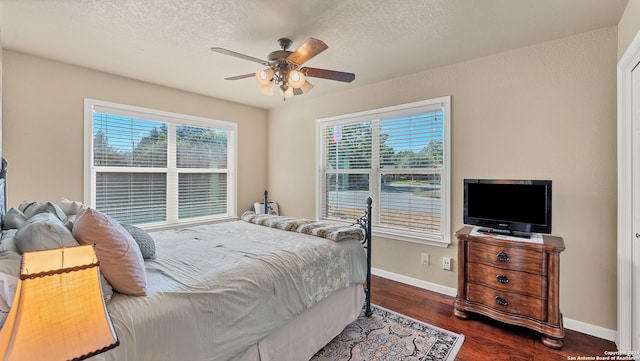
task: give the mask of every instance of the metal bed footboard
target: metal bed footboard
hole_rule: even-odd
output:
[[[372,236],[371,225],[373,217],[372,216],[372,197],[367,197],[366,203],[368,204],[364,215],[357,220],[357,224],[365,230],[365,237],[362,242],[363,246],[366,250],[367,258],[367,270],[365,290],[365,299],[366,303],[365,308],[365,316],[369,318],[372,314],[371,307],[371,286],[372,242]]]

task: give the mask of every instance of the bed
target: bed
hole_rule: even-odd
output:
[[[363,312],[371,314],[370,300],[371,232],[368,220],[371,214],[371,202],[369,198],[366,213],[350,227],[343,227],[294,218],[246,213],[239,220],[148,233],[155,243],[155,258],[144,261],[146,276],[146,296],[133,296],[115,292],[106,304],[121,345],[89,359],[96,361],[161,361],[194,360],[229,361],[308,360]],[[6,196],[5,180],[3,176],[0,180],[0,195]],[[0,203],[2,214],[6,211],[6,197]]]

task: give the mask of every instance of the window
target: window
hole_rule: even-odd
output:
[[[234,217],[236,212],[235,180],[236,124],[232,123],[94,100],[85,98],[85,202],[121,222],[151,227],[183,223],[190,223]]]
[[[319,169],[318,184],[318,214],[320,218],[351,221],[360,216],[367,196],[372,196],[374,209],[373,225],[375,234],[400,239],[438,245],[450,244],[449,213],[449,146],[450,96],[435,99],[336,117],[317,120]]]

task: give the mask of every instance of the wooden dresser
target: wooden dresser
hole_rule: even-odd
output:
[[[542,343],[552,348],[561,348],[563,344],[564,332],[561,313],[559,309],[559,255],[565,248],[562,238],[551,236],[543,236],[543,244],[506,240],[492,237],[470,236],[472,228],[467,226],[457,231],[459,263],[457,296],[454,302],[454,314],[461,318],[468,318],[467,311],[484,315],[505,323],[526,327],[543,334]]]

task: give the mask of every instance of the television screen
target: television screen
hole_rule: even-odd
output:
[[[478,179],[464,179],[464,223],[467,224],[480,226],[503,232],[520,232],[529,233],[533,232],[546,233],[551,233],[551,180],[500,180]]]

